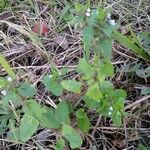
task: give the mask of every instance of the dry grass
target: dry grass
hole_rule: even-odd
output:
[[[65,67],[69,69],[69,74],[65,77],[70,78],[78,78],[74,71],[78,61],[78,59],[82,57],[82,52],[83,52],[81,40],[81,33],[76,30],[68,24],[65,24],[58,20],[59,15],[62,10],[63,1],[53,1],[58,3],[52,6],[45,2],[45,3],[41,0],[33,1],[34,7],[26,0],[14,5],[18,2],[13,1],[13,7],[0,14],[0,51],[7,59],[18,76],[20,80],[28,81],[38,88],[37,100],[41,103],[45,103],[55,107],[57,100],[46,92],[40,82],[44,75],[50,72],[51,64],[55,64],[59,68]],[[126,89],[128,92],[128,100],[126,100],[126,109],[129,114],[127,118],[124,121],[124,127],[119,129],[113,126],[111,120],[98,115],[95,111],[88,111],[87,113],[92,123],[92,127],[89,134],[85,135],[84,136],[85,141],[82,148],[88,150],[93,144],[97,150],[108,149],[114,150],[117,149],[123,150],[133,149],[137,150],[137,145],[140,143],[150,146],[150,106],[149,102],[150,96],[144,98],[139,94],[139,90],[135,88],[137,85],[150,84],[148,80],[146,83],[144,79],[140,79],[140,83],[137,77],[132,78],[127,74],[123,72],[117,72],[111,80],[118,87]],[[149,31],[150,24],[149,9],[150,4],[149,0],[106,0],[105,2],[101,2],[104,6],[112,9],[113,16],[121,25],[121,29],[122,33],[128,33],[128,27],[132,27],[135,32],[144,31]],[[5,139],[5,134],[1,135],[0,144],[0,149],[5,150],[18,149],[18,150],[41,149],[53,149],[56,139],[60,136],[59,133],[46,129],[39,129],[34,137],[28,142],[24,144],[11,142]],[[142,61],[143,65],[148,65],[148,63],[141,60],[130,51],[117,43],[114,43],[113,50],[113,64],[119,69],[129,63],[138,62]],[[32,36],[31,30],[36,20],[44,20],[48,25],[50,32],[47,36]],[[62,36],[67,40],[69,47],[65,50],[53,40],[58,36]],[[76,97],[76,95],[67,95],[68,101],[73,101],[73,105],[83,105],[80,101],[80,97]],[[0,68],[0,75],[5,77],[5,72]],[[11,23],[19,25],[20,29],[16,26],[7,25]],[[29,32],[25,34],[24,30]],[[98,2],[94,1],[95,5]]]

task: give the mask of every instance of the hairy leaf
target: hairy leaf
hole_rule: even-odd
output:
[[[61,124],[60,123],[56,118],[54,113],[50,108],[46,107],[44,108],[47,108],[43,110],[46,112],[42,113],[42,114],[40,118],[39,119],[40,125],[44,127],[56,129],[59,129]]]
[[[120,112],[118,110],[115,114],[114,113],[112,117],[113,123],[114,125],[118,127],[120,127],[122,124],[122,116]]]
[[[85,58],[83,58],[79,60],[79,63],[77,67],[77,72],[81,74],[83,74],[85,80],[86,80],[92,77],[93,75],[94,70],[91,65],[87,62]]]
[[[82,145],[82,141],[83,142],[81,137],[71,126],[64,124],[62,128],[62,133],[65,138],[69,141],[70,145],[70,147],[73,149],[78,148]]]
[[[85,53],[86,58],[88,58],[90,53],[91,42],[93,37],[94,31],[92,27],[88,26],[84,28],[86,29],[83,30],[83,41]]]
[[[58,82],[56,79],[54,79],[52,75],[48,75],[44,77],[43,82],[47,90],[51,91],[55,96],[60,96],[62,94],[63,90],[62,85],[59,83]]]
[[[33,97],[36,93],[37,92],[35,88],[29,84],[27,83],[22,83],[20,87],[17,89],[19,95],[20,94],[21,96],[28,97]]]
[[[57,139],[57,142],[55,146],[55,150],[64,150],[65,142],[63,139],[59,139],[58,141]]]
[[[25,114],[21,120],[20,129],[20,139],[24,142],[28,141],[37,130],[37,129],[39,125],[39,121],[33,117]]]
[[[71,92],[73,92],[79,94],[80,94],[81,90],[81,83],[74,80],[63,80],[61,83],[62,86],[67,90]]]
[[[87,96],[90,98],[92,98],[94,100],[100,101],[100,100],[102,97],[102,93],[100,92],[98,83],[97,83],[90,85],[88,88],[86,95]]]
[[[84,113],[84,109],[78,109],[76,113],[77,120],[77,124],[80,129],[84,132],[87,133],[89,131],[90,127],[90,122],[85,112]]]
[[[69,119],[69,110],[67,105],[65,101],[63,101],[59,103],[55,111],[55,116],[58,121],[62,123],[68,123]]]

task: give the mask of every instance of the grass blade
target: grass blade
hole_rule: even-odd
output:
[[[4,56],[1,54],[0,55],[0,63],[7,73],[8,75],[14,79],[16,78],[14,77],[16,77],[14,72],[11,68]]]
[[[150,61],[150,55],[142,49],[140,48],[131,41],[125,36],[118,32],[119,31],[114,31],[112,35],[114,39],[126,47],[129,48],[135,53],[141,57],[149,61]]]

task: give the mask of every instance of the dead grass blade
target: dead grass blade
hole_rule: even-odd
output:
[[[150,95],[149,95],[142,97],[142,98],[128,105],[123,109],[126,110],[140,104],[141,103],[149,99],[150,99]]]
[[[3,20],[1,20],[0,23],[4,23],[8,25],[10,27],[14,29],[24,35],[25,35],[30,38],[30,39],[34,45],[34,47],[35,45],[37,49],[41,51],[38,52],[43,56],[45,57],[45,55],[48,59],[48,55],[43,45],[40,40],[40,39],[35,33],[28,29],[24,27],[10,22]]]

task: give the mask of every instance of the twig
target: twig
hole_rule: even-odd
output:
[[[146,95],[148,96],[145,96],[140,99],[136,101],[131,104],[128,105],[123,109],[126,110],[135,106],[149,99],[150,97],[150,95]]]

